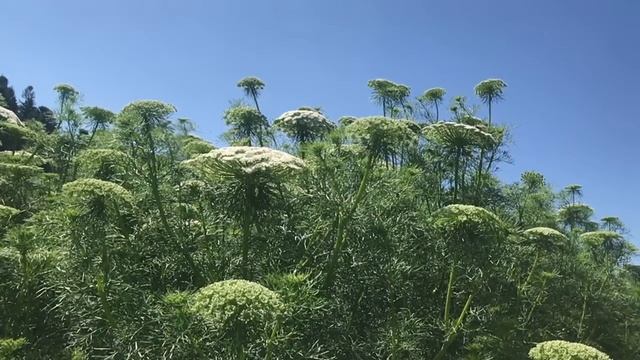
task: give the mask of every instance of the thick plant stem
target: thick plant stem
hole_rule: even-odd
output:
[[[520,291],[522,292],[526,291],[526,287],[527,287],[531,279],[533,274],[536,269],[539,257],[539,252],[536,252],[536,257],[535,255],[534,261],[527,277],[525,280],[524,284],[520,287]]]
[[[450,311],[453,289],[453,284],[455,276],[455,265],[452,265],[451,267],[447,289],[447,293],[445,302],[444,319],[444,323],[447,324],[449,320],[450,316]]]
[[[197,284],[202,283],[202,277],[194,262],[192,257],[176,237],[176,234],[170,226],[166,215],[159,188],[158,168],[155,147],[155,142],[151,133],[151,127],[146,121],[145,123],[144,130],[150,150],[148,158],[149,177],[152,196],[156,205],[160,217],[161,223],[167,235],[173,238],[175,242],[193,273]]]
[[[582,308],[581,315],[578,328],[576,340],[580,341],[582,334],[584,321],[586,314],[588,296],[585,294],[583,298],[583,303]]]
[[[456,151],[454,174],[454,187],[453,202],[455,203],[457,202],[458,194],[458,189],[459,183],[458,185],[459,179],[459,165],[461,154],[461,150],[459,147]]]
[[[248,257],[250,241],[251,231],[251,225],[249,217],[246,211],[243,221],[242,228],[242,251],[241,270],[242,276],[246,278],[250,278],[248,270]]]
[[[474,295],[470,294],[465,304],[463,309],[454,325],[450,330],[446,338],[439,351],[434,358],[434,360],[439,360],[443,359],[446,354],[448,350],[450,345],[454,342],[458,335],[461,327],[465,319],[469,312],[471,303]]]
[[[346,237],[346,229],[359,205],[364,198],[370,175],[374,162],[374,156],[369,154],[363,176],[360,182],[358,190],[354,199],[350,207],[344,215],[339,218],[338,222],[336,240],[333,247],[326,270],[325,288],[330,288],[333,284],[339,255],[343,249]]]

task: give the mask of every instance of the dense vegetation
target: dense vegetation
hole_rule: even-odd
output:
[[[192,134],[194,127],[188,119],[174,119],[175,107],[159,101],[135,101],[116,113],[97,107],[79,107],[79,92],[70,85],[55,86],[59,102],[54,108],[36,107],[34,88],[28,87],[19,102],[4,76],[0,88],[0,285],[0,359],[515,359],[640,359],[640,270],[628,262],[635,251],[620,220],[613,216],[594,221],[592,208],[582,202],[582,186],[573,184],[556,194],[540,172],[525,172],[518,183],[503,184],[494,176],[498,166],[508,160],[509,133],[493,113],[508,84],[491,78],[475,86],[480,105],[473,105],[463,97],[454,97],[447,110],[445,89],[435,87],[412,99],[409,87],[380,78],[368,83],[383,115],[360,118],[346,116],[332,123],[318,107],[300,107],[270,121],[260,110],[259,99],[266,85],[258,78],[246,78],[237,83],[249,100],[237,102],[221,116],[229,127],[223,138],[230,146],[219,148]]]

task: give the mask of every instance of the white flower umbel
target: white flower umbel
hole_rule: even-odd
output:
[[[265,147],[235,146],[214,149],[208,153],[200,155],[190,160],[185,161],[185,164],[196,167],[205,166],[225,172],[240,173],[246,175],[271,172],[276,173],[280,173],[301,170],[304,166],[304,161],[297,157],[281,151]]]
[[[423,131],[428,140],[447,146],[460,147],[473,145],[480,146],[484,146],[494,144],[495,140],[493,136],[475,126],[461,123],[451,122],[440,122],[426,126]]]
[[[300,142],[306,142],[315,140],[317,138],[321,138],[335,127],[323,114],[318,111],[300,109],[285,112],[274,121],[274,127],[279,129],[292,138]]]

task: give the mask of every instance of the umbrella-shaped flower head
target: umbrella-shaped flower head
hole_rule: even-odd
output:
[[[552,340],[539,343],[529,351],[529,357],[533,360],[611,360],[611,358],[606,354],[592,347],[583,344],[570,342],[559,340]]]
[[[437,210],[432,216],[430,222],[439,238],[445,239],[446,253],[450,254],[456,259],[481,264],[485,263],[491,256],[493,249],[500,245],[502,239],[506,237],[505,227],[501,220],[493,213],[483,208],[471,205],[453,204]]]
[[[416,144],[418,139],[415,129],[415,123],[408,121],[400,121],[384,117],[373,116],[358,119],[346,127],[347,129],[356,142],[364,146],[369,152],[375,156],[385,156],[395,153],[408,146]]]
[[[236,146],[230,146],[213,150],[208,153],[200,155],[190,160],[185,161],[185,164],[201,169],[217,172],[221,175],[245,176],[249,175],[272,174],[285,174],[301,170],[304,166],[304,162],[299,158],[281,151],[264,147]]]
[[[284,113],[274,121],[274,126],[282,131],[290,137],[301,143],[313,141],[322,138],[335,127],[321,112],[305,108],[303,109],[288,111]]]
[[[78,174],[83,177],[94,178],[111,181],[125,174],[125,167],[129,160],[129,156],[123,152],[118,150],[105,148],[106,149],[89,149],[84,151],[79,154],[75,161],[78,166]]]
[[[563,234],[557,230],[546,227],[536,227],[525,230],[523,233],[526,239],[530,241],[534,246],[547,249],[552,249],[561,247],[565,246],[568,242],[568,238]]]
[[[477,126],[454,122],[440,122],[426,126],[423,131],[427,139],[447,147],[460,148],[468,146],[477,146],[484,147],[489,146],[495,143],[495,140],[493,136],[487,132],[483,131],[479,128]]]
[[[133,206],[133,197],[130,192],[121,186],[112,182],[95,179],[90,179],[86,178],[67,183],[63,187],[63,195],[66,201],[70,202],[72,205],[85,208],[89,208],[89,210],[94,210],[96,205],[109,210],[118,211],[124,208]]]
[[[601,230],[599,231],[587,232],[580,235],[580,240],[598,257],[604,256],[617,263],[621,262],[637,252],[637,249],[620,234],[613,231]]]
[[[182,140],[183,145],[182,149],[186,155],[190,158],[202,154],[207,153],[216,148],[212,144],[201,138],[193,135],[186,135]]]

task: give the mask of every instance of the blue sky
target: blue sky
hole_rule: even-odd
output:
[[[507,181],[517,180],[522,170],[540,170],[557,189],[572,182],[584,185],[585,201],[595,207],[598,216],[618,215],[628,224],[638,241],[640,224],[635,205],[640,201],[639,133],[640,127],[640,1],[547,0],[543,1],[497,0],[420,1],[404,0],[332,0],[314,1],[292,0],[251,1],[241,0],[197,1],[123,0],[97,1],[75,0],[5,0],[0,7],[0,22],[4,25],[0,71],[7,76],[18,92],[27,85],[35,86],[38,104],[54,105],[53,86],[66,81],[82,92],[84,104],[102,106],[117,111],[132,100],[151,98],[163,100],[177,106],[180,116],[195,120],[200,135],[217,142],[224,126],[221,116],[231,100],[243,97],[235,82],[246,75],[256,75],[267,83],[260,107],[272,119],[284,111],[306,105],[321,106],[333,120],[343,115],[369,115],[381,112],[371,101],[367,81],[373,78],[386,78],[409,85],[415,94],[437,85],[448,89],[448,95],[465,95],[474,100],[473,85],[486,78],[499,76],[508,82],[504,101],[494,107],[494,121],[510,125],[514,142],[510,148],[515,163],[501,166],[501,177]]]

